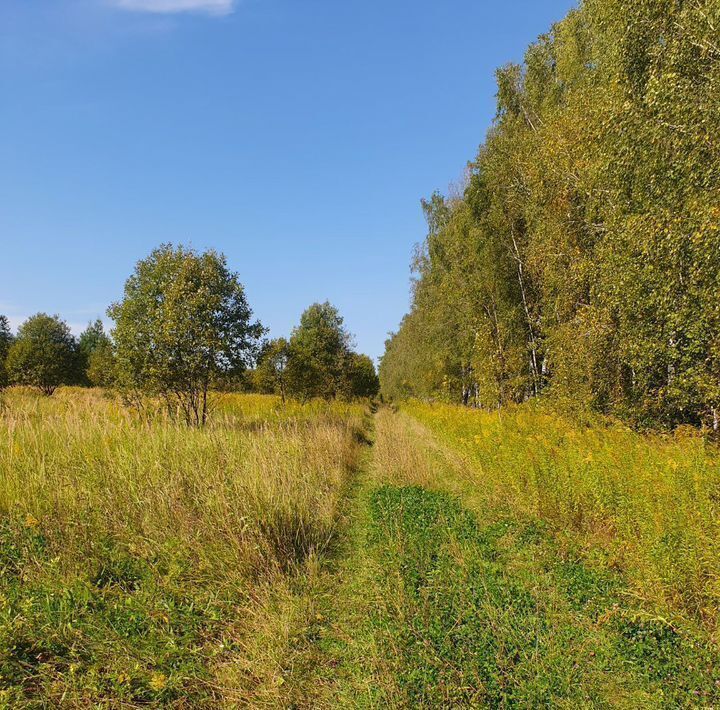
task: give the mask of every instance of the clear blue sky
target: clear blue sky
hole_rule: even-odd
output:
[[[522,58],[525,46],[575,4],[567,0],[237,0],[1,0],[0,5],[0,308],[15,324],[37,310],[61,314],[76,332],[118,298],[135,262],[164,240],[223,250],[244,283],[252,308],[275,336],[288,333],[307,304],[328,299],[338,306],[361,351],[380,356],[387,331],[395,329],[408,305],[409,262],[413,245],[425,236],[419,199],[458,180],[485,134],[494,114],[494,68]]]

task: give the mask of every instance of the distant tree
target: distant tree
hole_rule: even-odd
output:
[[[348,359],[347,376],[348,391],[351,397],[358,398],[368,398],[376,396],[379,392],[380,384],[373,361],[366,355],[352,353]]]
[[[6,369],[11,382],[36,387],[49,397],[59,385],[73,384],[77,378],[78,351],[77,342],[66,323],[55,316],[40,313],[31,317],[20,326],[16,338],[10,347],[6,361]]]
[[[286,338],[279,338],[266,342],[262,347],[256,368],[253,374],[253,383],[260,392],[279,394],[285,403],[287,388],[287,369],[290,357],[290,346]]]
[[[192,249],[166,244],[154,250],[149,257],[138,262],[134,274],[126,281],[123,300],[108,308],[108,315],[117,323],[113,333],[117,362],[118,384],[124,391],[162,396],[171,411],[179,408],[188,424],[204,425],[208,413],[208,391],[213,382],[229,372],[238,373],[254,360],[258,341],[264,330],[260,323],[251,321],[252,313],[237,275],[228,269],[225,257],[212,250],[199,254]]]
[[[108,337],[106,340],[99,342],[95,348],[88,354],[85,375],[88,382],[92,385],[97,387],[110,388],[115,384],[116,378],[116,362],[111,341]]]
[[[254,378],[255,371],[244,365],[237,370],[232,370],[225,371],[214,376],[211,382],[210,388],[214,390],[225,392],[232,392],[249,393],[258,391]]]
[[[8,319],[5,315],[0,315],[0,390],[8,385],[8,377],[6,367],[6,360],[11,344],[12,346],[13,338]]]
[[[88,357],[93,350],[102,345],[106,344],[110,342],[110,338],[105,332],[102,320],[97,319],[93,322],[88,324],[87,328],[81,333],[78,342],[79,351]]]
[[[103,351],[101,356],[95,359],[94,374],[95,380],[99,379],[108,382],[112,379],[101,372],[101,364],[107,365],[109,361],[107,357],[112,355],[112,347],[110,337],[105,333],[102,321],[98,319],[91,323],[87,327],[81,334],[78,343],[80,375],[81,380],[88,384],[96,384],[90,376],[89,372],[94,353],[99,350]],[[112,366],[107,374],[112,374]]]
[[[302,314],[299,325],[294,329],[289,342],[290,353],[287,368],[287,387],[290,394],[303,400],[318,397],[329,399],[335,398],[343,394],[347,364],[350,352],[350,336],[343,326],[343,320],[337,309],[328,302],[313,304]]]
[[[6,315],[0,315],[0,360],[4,360],[7,356],[8,351],[13,341],[13,338],[8,319]]]

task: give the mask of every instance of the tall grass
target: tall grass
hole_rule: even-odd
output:
[[[102,392],[65,389],[48,399],[22,389],[8,393],[0,419],[0,658],[0,691],[16,704],[40,697],[84,704],[114,698],[133,703],[177,697],[222,698],[223,690],[213,679],[213,670],[238,639],[236,614],[277,577],[301,565],[308,555],[320,554],[332,536],[341,499],[356,457],[363,412],[360,406],[321,404],[282,406],[275,397],[225,395],[217,403],[212,423],[204,430],[191,429],[163,416],[141,417]],[[109,611],[121,605],[120,621]],[[225,621],[235,629],[225,638]],[[71,589],[71,599],[57,602]]]
[[[585,548],[589,555],[601,555],[602,563],[623,571],[640,597],[664,609],[687,612],[700,618],[712,629],[718,629],[720,596],[720,455],[699,437],[680,432],[675,436],[641,435],[621,426],[598,420],[590,425],[575,422],[531,404],[492,414],[450,406],[410,403],[404,408],[465,459],[465,473],[487,500],[520,514],[540,519]]]

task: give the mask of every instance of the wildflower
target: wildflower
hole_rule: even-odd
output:
[[[150,680],[150,687],[156,691],[160,691],[165,688],[167,682],[167,678],[164,674],[160,673],[153,673]]]
[[[130,677],[126,672],[122,672],[118,675],[117,680],[119,684],[125,684],[129,683],[130,679]]]
[[[28,528],[37,528],[39,525],[39,520],[31,514],[27,513],[25,520],[25,526]]]

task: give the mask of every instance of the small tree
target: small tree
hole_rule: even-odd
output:
[[[41,313],[31,317],[20,326],[15,340],[10,347],[6,361],[6,369],[11,382],[36,387],[49,397],[59,385],[70,384],[76,381],[78,357],[77,343],[66,323],[57,317]]]
[[[8,319],[5,315],[0,315],[0,390],[8,385],[8,374],[6,368],[6,361],[8,353],[13,341],[13,337],[10,328]]]
[[[78,341],[79,359],[79,365],[81,372],[80,379],[87,384],[96,384],[90,376],[89,372],[94,353],[99,350],[103,351],[100,357],[96,358],[94,370],[95,380],[101,379],[104,381],[108,379],[100,372],[99,365],[108,363],[108,355],[112,356],[112,349],[110,337],[105,333],[102,321],[98,319],[89,324],[80,336]],[[113,373],[111,366],[109,374]]]
[[[366,355],[352,353],[349,358],[347,373],[347,380],[348,390],[351,397],[360,398],[371,398],[378,394],[380,386],[378,376],[371,358]]]
[[[109,338],[105,341],[101,342],[92,350],[87,358],[87,366],[85,372],[87,381],[92,385],[96,387],[109,388],[114,386],[116,378],[116,363],[111,342]]]
[[[204,425],[208,411],[208,392],[211,382],[227,373],[241,371],[253,360],[263,328],[258,322],[251,322],[252,313],[237,275],[228,270],[225,257],[212,250],[199,254],[193,250],[166,244],[156,249],[145,259],[138,262],[134,274],[126,281],[123,300],[110,306],[107,314],[117,322],[113,334],[116,349],[118,385],[127,391],[153,394],[163,397],[171,411],[179,408],[189,424]]]
[[[288,342],[284,337],[266,342],[262,347],[257,366],[253,374],[254,383],[257,389],[262,392],[279,394],[285,403],[287,388],[287,377],[286,373],[290,355],[290,347]]]
[[[337,309],[328,302],[321,304],[313,304],[302,314],[299,325],[293,331],[289,344],[289,358],[287,368],[287,377],[288,391],[294,396],[306,400],[312,397],[335,398],[343,393],[346,366],[350,351],[350,336],[343,326],[343,320]]]

